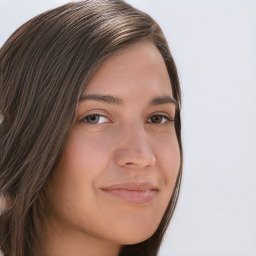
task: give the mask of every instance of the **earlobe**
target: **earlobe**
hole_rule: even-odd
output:
[[[4,214],[8,209],[8,200],[6,196],[1,192],[0,193],[0,216],[4,215]]]
[[[3,123],[4,119],[5,119],[3,114],[2,113],[1,111],[0,113],[0,125]]]

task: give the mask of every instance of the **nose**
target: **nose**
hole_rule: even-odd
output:
[[[143,168],[151,166],[154,166],[156,159],[149,142],[144,129],[134,129],[130,128],[132,129],[128,129],[121,134],[117,143],[116,149],[114,153],[114,160],[117,165],[128,168]]]

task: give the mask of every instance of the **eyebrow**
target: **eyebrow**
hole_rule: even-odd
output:
[[[115,105],[123,105],[124,103],[124,101],[120,98],[115,96],[107,95],[94,94],[90,94],[88,95],[83,95],[79,100],[79,102],[88,100],[92,100],[110,104]],[[176,104],[174,105],[178,106],[178,102],[173,98],[165,95],[166,96],[157,97],[153,98],[149,103],[148,105],[159,105],[169,103]]]
[[[92,100],[101,102],[115,105],[121,105],[123,104],[123,100],[117,97],[109,95],[102,95],[96,94],[92,94],[90,95],[83,95],[79,100],[79,102],[87,100]]]
[[[174,105],[178,106],[178,102],[172,97],[168,96],[161,96],[163,97],[158,97],[154,98],[150,101],[149,105],[159,105],[169,103],[176,104]]]

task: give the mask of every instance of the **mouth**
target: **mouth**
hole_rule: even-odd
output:
[[[142,183],[134,182],[130,182],[132,183],[127,183],[117,184],[102,188],[101,190],[106,193],[110,195],[118,198],[132,203],[139,204],[147,203],[153,200],[155,196],[156,196],[158,192],[158,188],[152,184],[148,182],[140,182]]]

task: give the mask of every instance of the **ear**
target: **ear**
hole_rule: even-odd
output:
[[[0,216],[2,216],[8,209],[8,200],[6,196],[5,196],[3,192],[0,192]]]

